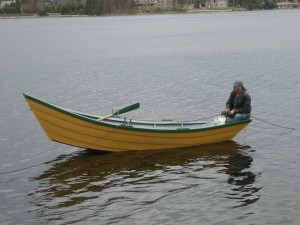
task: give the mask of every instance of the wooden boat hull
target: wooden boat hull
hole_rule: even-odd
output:
[[[26,101],[47,135],[51,140],[70,145],[88,149],[112,151],[145,150],[164,149],[185,147],[227,141],[232,139],[252,121],[250,120],[244,120],[244,121],[206,128],[180,129],[180,126],[176,129],[160,129],[150,128],[152,129],[140,128],[124,124],[109,124],[104,121],[97,121],[84,115],[78,114],[61,107],[55,106],[30,96],[24,94]]]

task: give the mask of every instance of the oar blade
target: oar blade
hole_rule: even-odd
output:
[[[133,104],[124,108],[121,109],[114,113],[114,115],[118,114],[122,114],[128,112],[139,108],[140,107],[140,103],[137,103]]]
[[[134,104],[133,104],[124,108],[121,109],[112,114],[107,115],[97,119],[97,121],[101,121],[110,117],[116,115],[128,112],[136,109],[140,107],[140,103],[136,103]]]

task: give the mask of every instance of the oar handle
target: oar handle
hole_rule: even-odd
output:
[[[101,121],[110,117],[114,115],[113,114],[109,114],[109,115],[101,117],[98,119],[97,120],[97,121]]]

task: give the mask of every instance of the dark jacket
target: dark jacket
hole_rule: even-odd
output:
[[[237,94],[233,91],[232,91],[228,100],[226,103],[226,108],[231,110],[234,109],[236,114],[237,113],[242,114],[251,112],[251,98],[249,94],[245,91],[241,92],[242,93]]]

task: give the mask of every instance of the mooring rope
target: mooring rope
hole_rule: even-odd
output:
[[[0,174],[1,175],[12,173],[28,169],[36,167],[47,163],[48,162],[44,162],[42,163],[41,163],[27,167],[15,170],[5,172],[1,173]]]
[[[56,159],[54,160],[52,160],[41,163],[36,164],[26,167],[25,167],[18,169],[10,171],[0,173],[0,176],[3,175],[12,173],[21,171],[37,167],[43,165],[45,165],[50,164],[59,160]]]
[[[292,133],[293,131],[297,129],[293,128],[292,128],[279,125],[271,123],[266,121],[253,116],[251,116],[251,117],[260,121],[268,124],[276,127],[287,129],[291,130]]]
[[[268,122],[264,120],[251,115],[251,118],[253,118],[260,121],[273,126],[277,127],[291,130],[292,133],[293,131],[297,129],[289,127],[287,127],[283,126]],[[202,118],[196,120],[203,120],[215,117],[220,115],[221,114],[216,114],[218,115],[215,115],[203,118]],[[194,121],[193,119],[192,121]]]
[[[215,114],[217,115],[213,115],[208,117],[196,119],[187,121],[188,122],[199,121],[203,120],[208,119],[219,116],[221,114]]]
[[[49,161],[47,162],[41,163],[30,166],[15,170],[4,172],[0,173],[0,175],[1,175],[17,172],[25,170],[32,168],[37,167],[41,165],[48,164],[52,162],[53,161]],[[97,139],[93,142],[89,144],[88,144],[84,147],[81,148],[87,149],[94,144],[101,139],[102,139],[108,136],[112,131],[109,132],[103,136],[98,138],[95,138]]]

